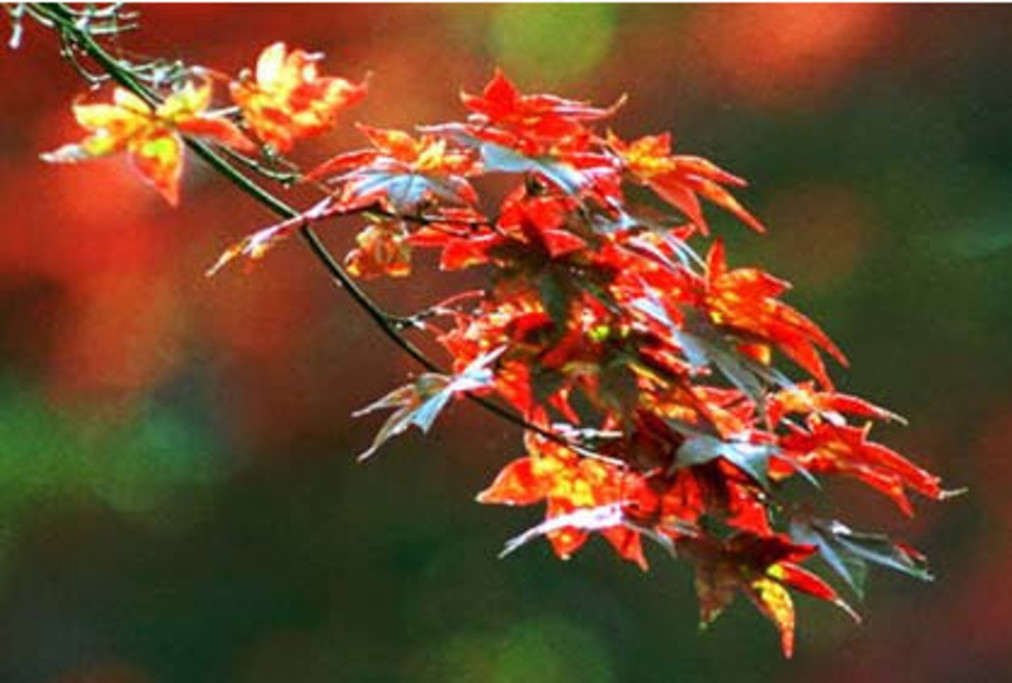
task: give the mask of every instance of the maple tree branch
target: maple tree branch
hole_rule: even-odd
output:
[[[438,371],[438,365],[392,327],[387,315],[342,268],[313,229],[307,220],[299,226],[298,232],[317,259],[337,282],[382,330],[389,337],[409,355],[430,371]],[[126,68],[95,41],[85,28],[79,27],[69,9],[60,4],[36,6],[36,10],[52,19],[57,29],[71,39],[115,81],[141,98],[152,107],[157,107],[161,100],[151,89],[136,79],[130,69]],[[235,186],[280,217],[287,219],[299,219],[303,214],[266,190],[240,172],[205,142],[184,135],[187,147]]]
[[[305,244],[338,285],[346,290],[353,300],[381,330],[384,334],[408,355],[430,372],[445,374],[440,366],[398,331],[403,328],[405,318],[386,314],[343,269],[311,226],[311,220],[239,171],[205,142],[183,135],[186,145],[211,167],[237,188],[277,215],[287,220],[304,219],[297,229]],[[160,104],[160,98],[153,90],[136,78],[131,68],[125,66],[95,41],[80,14],[60,3],[48,4],[31,3],[30,8],[33,15],[45,19],[42,23],[58,31],[63,39],[71,42],[85,52],[113,80],[142,99],[153,109]],[[577,444],[553,431],[532,423],[510,409],[479,395],[466,391],[465,396],[488,411],[513,424],[538,434],[585,456],[595,458],[607,458]],[[426,218],[397,216],[398,218],[424,220]]]

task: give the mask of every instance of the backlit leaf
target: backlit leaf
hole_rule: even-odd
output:
[[[223,117],[205,113],[211,102],[211,85],[206,83],[199,85],[187,83],[154,108],[130,91],[118,87],[114,90],[112,104],[78,104],[73,107],[76,120],[89,134],[81,143],[64,146],[41,157],[45,162],[72,163],[123,151],[143,179],[150,184],[172,205],[177,205],[183,165],[183,135],[198,137],[246,151],[254,146],[232,122]]]
[[[231,85],[232,98],[239,107],[244,119],[258,138],[281,153],[289,151],[297,139],[318,135],[328,130],[335,124],[338,113],[364,98],[367,89],[365,83],[355,84],[342,78],[320,76],[318,69],[319,56],[300,50],[289,51],[284,43],[276,42],[265,48],[259,56],[254,74],[245,73]]]

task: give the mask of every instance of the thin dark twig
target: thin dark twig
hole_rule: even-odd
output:
[[[270,180],[276,181],[286,187],[290,187],[294,183],[299,180],[301,174],[296,171],[280,171],[270,168],[259,161],[227,147],[222,147],[221,150],[225,155],[254,172]]]

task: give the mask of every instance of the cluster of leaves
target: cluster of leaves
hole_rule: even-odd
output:
[[[71,163],[125,151],[141,177],[155,187],[170,204],[178,205],[180,180],[183,168],[183,135],[208,140],[240,152],[253,152],[265,145],[278,152],[288,152],[296,139],[317,135],[331,129],[339,111],[363,98],[366,92],[365,84],[354,84],[344,79],[319,76],[316,65],[317,57],[300,50],[289,51],[280,41],[264,49],[256,63],[255,75],[245,72],[233,80],[200,68],[178,80],[160,104],[151,103],[122,86],[114,90],[111,103],[75,104],[73,110],[77,122],[91,134],[85,139],[43,155],[44,160],[57,163]],[[226,78],[235,109],[211,110],[214,80]]]
[[[886,495],[905,513],[912,514],[909,491],[936,499],[944,495],[937,478],[870,438],[871,423],[898,419],[886,409],[834,390],[823,356],[845,364],[845,357],[821,329],[779,298],[790,285],[756,268],[729,266],[719,238],[697,255],[698,243],[708,236],[703,199],[725,210],[759,233],[765,228],[729,192],[746,182],[703,158],[675,153],[668,133],[630,141],[597,127],[621,106],[600,107],[551,95],[525,95],[498,72],[480,94],[462,94],[467,118],[408,132],[359,126],[369,146],[339,154],[298,177],[325,192],[322,201],[300,216],[258,231],[226,250],[214,270],[239,257],[258,258],[302,226],[354,215],[364,224],[344,265],[354,277],[409,277],[417,251],[435,251],[442,272],[482,268],[488,286],[438,302],[409,319],[445,350],[451,370],[426,373],[360,412],[393,410],[364,457],[413,425],[426,432],[444,408],[464,395],[508,405],[526,424],[524,453],[504,466],[478,501],[508,505],[545,504],[546,520],[507,544],[507,551],[543,536],[561,559],[570,558],[593,534],[601,534],[620,556],[647,569],[643,538],[695,566],[703,623],[710,623],[741,590],[780,630],[784,654],[792,652],[795,618],[790,589],[813,595],[855,614],[833,587],[801,564],[817,556],[859,596],[868,562],[928,578],[921,555],[881,535],[858,533],[787,499],[784,483],[800,477],[816,487],[832,476],[852,477]],[[210,112],[210,72],[179,81],[157,105],[118,88],[111,104],[76,105],[73,112],[90,137],[46,156],[51,161],[69,161],[123,151],[170,202],[177,201],[183,136],[196,136],[275,163],[298,139],[328,130],[339,111],[363,97],[364,86],[319,75],[315,58],[277,43],[262,52],[254,72],[229,82],[235,109]],[[773,365],[779,355],[790,361],[802,379],[794,380]]]

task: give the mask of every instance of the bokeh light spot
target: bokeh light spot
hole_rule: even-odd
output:
[[[543,85],[553,85],[581,78],[596,68],[608,53],[612,40],[615,22],[615,7],[607,5],[502,5],[495,10],[490,23],[490,48],[498,64],[518,80],[533,80]]]
[[[515,625],[503,643],[492,680],[495,683],[521,683],[531,681],[542,683],[608,683],[614,680],[606,644],[592,633],[561,617],[547,617],[525,622]]]

